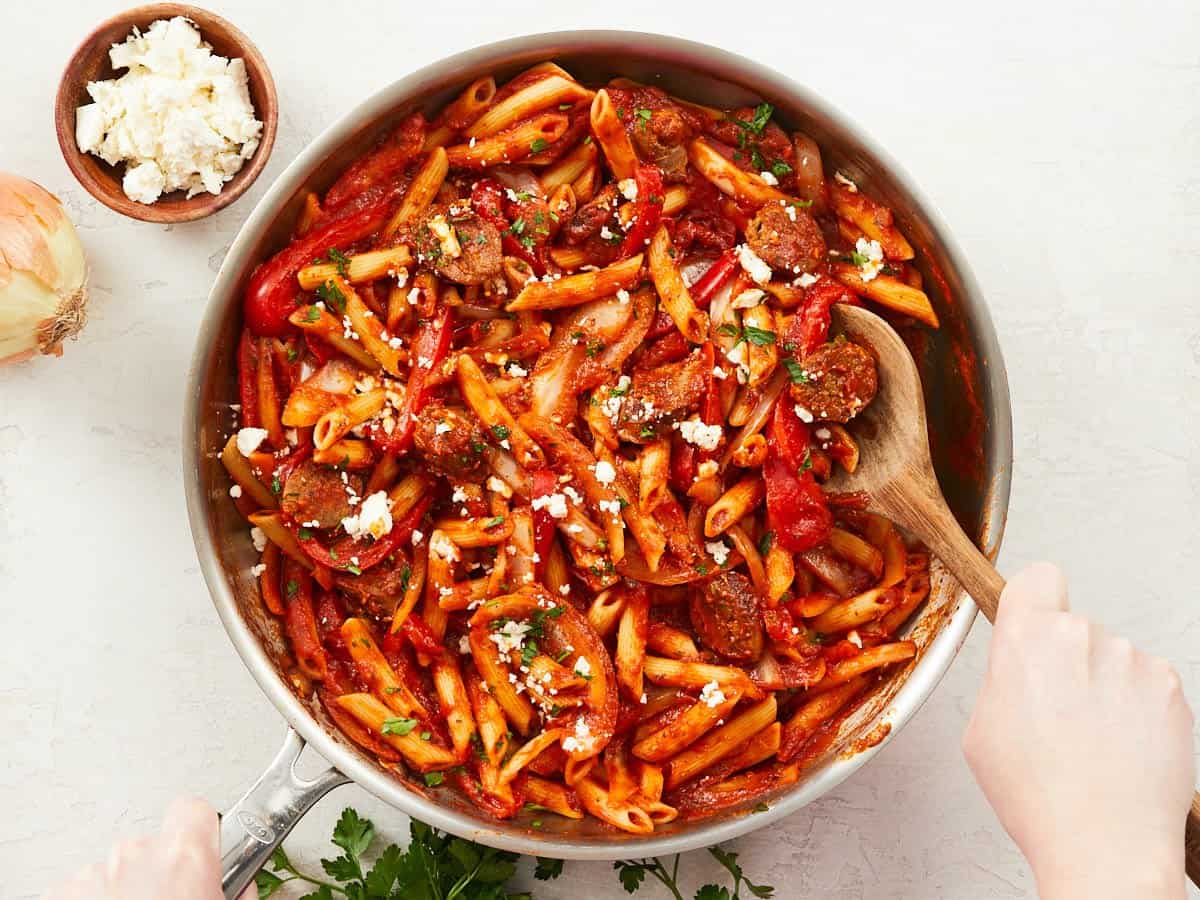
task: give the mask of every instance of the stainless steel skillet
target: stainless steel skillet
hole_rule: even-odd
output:
[[[804,87],[750,60],[703,44],[652,34],[611,31],[575,31],[515,38],[461,53],[401,78],[347,113],[297,156],[253,210],[230,248],[213,286],[192,359],[183,419],[183,473],[191,529],[204,578],[230,639],[257,682],[290,725],[284,747],[262,776],[222,821],[226,896],[235,897],[301,816],[330,789],[353,780],[400,812],[444,830],[503,849],[550,857],[606,860],[677,853],[727,840],[778,821],[830,790],[862,766],[911,718],[941,679],[969,631],[977,609],[950,578],[935,567],[931,597],[909,635],[920,647],[915,661],[892,677],[844,724],[832,746],[795,784],[768,800],[768,811],[750,815],[748,809],[731,809],[709,819],[671,823],[648,838],[614,833],[593,821],[546,822],[536,831],[522,818],[502,823],[484,817],[462,797],[399,779],[357,749],[329,723],[316,703],[295,693],[282,664],[284,644],[276,622],[262,608],[250,569],[255,560],[245,523],[228,501],[226,476],[216,456],[234,422],[229,406],[237,401],[234,356],[239,331],[241,290],[254,267],[287,240],[304,190],[325,188],[345,165],[383,131],[416,108],[436,109],[473,78],[491,71],[501,80],[543,59],[553,59],[589,83],[620,76],[658,85],[684,98],[723,107],[770,101],[784,125],[809,132],[821,146],[828,170],[841,169],[890,206],[918,253],[919,267],[943,325],[936,334],[916,329],[905,335],[921,369],[938,480],[959,520],[991,553],[998,549],[1007,510],[1012,466],[1011,413],[1004,366],[992,323],[977,286],[950,233],[901,169],[856,127]],[[301,780],[291,768],[307,741],[332,765],[314,780]]]

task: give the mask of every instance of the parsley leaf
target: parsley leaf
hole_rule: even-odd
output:
[[[544,139],[540,137],[531,142],[530,147],[531,153],[539,153],[547,148],[548,142]]]
[[[344,312],[346,305],[346,298],[339,288],[329,280],[317,287],[316,294],[329,305],[333,306],[340,312]]]
[[[759,346],[774,345],[776,342],[776,333],[772,331],[767,330],[748,325],[743,328],[744,338],[750,343]]]
[[[777,178],[781,178],[791,173],[792,169],[787,163],[777,158],[772,164],[770,170]],[[811,200],[809,204],[811,206]]]
[[[784,357],[783,364],[789,374],[791,381],[796,384],[803,384],[808,383],[808,377],[801,364],[795,359],[791,357]]]
[[[434,787],[441,785],[444,781],[444,773],[440,772],[429,772],[424,775],[424,781],[427,786]]]
[[[348,272],[349,258],[336,248],[330,248],[327,253],[327,259],[334,264],[339,275],[345,276]]]
[[[499,526],[505,521],[505,517],[501,515],[502,516],[496,516],[484,522],[483,527],[486,530]]]
[[[304,322],[309,324],[317,322],[321,317],[321,310],[315,306],[310,306],[306,312],[304,318]]]
[[[545,881],[558,878],[563,872],[564,860],[545,858],[538,858],[537,861],[534,874],[536,879]]]
[[[774,540],[774,531],[768,530],[763,534],[758,543],[758,549],[761,556],[766,556],[772,547]]]
[[[851,262],[856,266],[861,267],[867,265],[870,261],[867,256],[857,251],[851,251],[849,255]]]
[[[635,893],[640,887],[646,876],[646,866],[637,863],[620,861],[613,864],[618,873],[619,880],[627,893]]]
[[[505,440],[509,438],[511,433],[509,428],[506,426],[501,424],[499,425],[494,425],[491,429],[497,440]]]
[[[387,735],[404,736],[412,732],[419,723],[417,719],[413,718],[387,717],[384,721],[381,727],[381,733]]]

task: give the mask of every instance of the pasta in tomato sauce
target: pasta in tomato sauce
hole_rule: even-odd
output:
[[[869,351],[829,332],[832,304],[870,302],[937,328],[910,246],[889,211],[839,171],[827,176],[815,141],[778,125],[770,105],[716,111],[625,80],[589,88],[554,63],[542,63],[501,85],[481,77],[432,119],[415,112],[341,173],[323,196],[305,195],[291,241],[250,277],[237,356],[240,425],[222,451],[234,503],[252,525],[263,603],[287,634],[296,689],[315,697],[347,738],[397,773],[455,787],[489,815],[509,819],[528,804],[575,820],[589,815],[625,832],[647,833],[679,816],[704,816],[791,783],[831,729],[884,671],[915,656],[915,646],[896,635],[929,592],[929,559],[857,496],[823,489],[834,466],[853,472],[860,452],[845,424],[873,400],[878,375]]]

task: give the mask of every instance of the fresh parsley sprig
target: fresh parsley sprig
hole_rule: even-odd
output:
[[[407,850],[391,843],[368,866],[365,860],[376,840],[374,824],[351,808],[345,809],[335,827],[331,841],[343,852],[332,859],[322,859],[321,866],[331,881],[312,877],[298,870],[281,847],[255,879],[259,898],[265,900],[285,884],[298,881],[316,888],[300,900],[491,900],[533,900],[529,892],[509,892],[506,887],[516,872],[517,854],[503,852],[446,834],[414,820],[410,823],[411,839]],[[538,859],[534,876],[541,881],[558,877],[564,864],[560,860]]]
[[[774,896],[773,886],[756,884],[747,879],[737,860],[738,854],[724,849],[719,846],[707,848],[710,854],[729,872],[733,879],[732,889],[712,883],[703,885],[695,893],[694,900],[743,900],[740,892],[743,885],[751,896],[765,900]],[[669,868],[660,858],[620,861],[613,864],[625,890],[629,893],[634,893],[640,889],[647,875],[654,877],[667,889],[675,900],[685,900],[677,881],[680,857],[676,854]]]

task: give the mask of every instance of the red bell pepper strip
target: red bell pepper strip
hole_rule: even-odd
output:
[[[243,328],[238,348],[237,361],[241,410],[240,422],[242,427],[258,427],[260,423],[258,404],[257,369],[257,349],[256,342],[248,329]]]
[[[763,467],[769,528],[773,530],[779,545],[794,553],[803,552],[826,541],[832,529],[832,517],[820,488],[807,464],[809,436],[807,427],[797,417],[792,406],[785,402],[777,402],[768,438],[768,455]]]
[[[543,506],[542,508],[534,508],[532,512],[535,553],[538,560],[535,564],[535,572],[539,580],[543,575],[556,529],[555,523],[547,508]],[[552,469],[544,468],[534,472],[532,476],[532,499],[547,497],[557,490],[557,475]]]
[[[336,352],[330,344],[315,335],[311,332],[305,332],[304,337],[307,348],[314,358],[316,368],[323,365],[336,355]]]
[[[419,615],[408,615],[401,626],[401,631],[415,650],[425,655],[437,657],[442,655],[443,647],[430,627]]]
[[[323,206],[327,210],[335,210],[373,186],[402,172],[405,167],[421,150],[425,139],[426,123],[422,113],[418,112],[409,116],[373,150],[358,158],[334,183],[326,193]]]
[[[355,214],[336,219],[295,240],[257,268],[252,275],[244,297],[244,319],[251,332],[259,336],[282,336],[294,327],[288,322],[288,317],[296,308],[296,297],[300,290],[295,278],[300,269],[328,252],[330,248],[345,247],[377,231],[384,223],[398,195],[397,191],[388,191]]]
[[[798,635],[792,632],[795,624],[790,611],[783,607],[763,607],[761,614],[765,631],[772,641],[787,644],[794,643]]]
[[[657,230],[662,217],[664,197],[662,174],[657,165],[640,163],[635,172],[634,179],[637,189],[637,198],[634,202],[632,223],[621,244],[617,259],[626,259],[644,251],[647,243]]]
[[[517,257],[530,265],[538,277],[546,273],[545,256],[545,241],[537,241],[534,233],[535,225],[524,220],[520,201],[508,201],[504,187],[493,179],[481,179],[472,190],[471,205],[474,211],[497,228],[501,234],[503,254]],[[523,221],[521,236],[525,237],[528,230],[527,242],[523,243],[513,231],[508,213],[515,212]]]
[[[656,314],[653,322],[645,337],[645,341],[650,341],[668,334],[673,329],[677,328],[674,319],[664,310],[659,310]]]
[[[712,264],[696,283],[689,288],[689,292],[695,304],[700,307],[707,307],[715,295],[736,273],[738,266],[736,250],[732,248],[723,252]]]
[[[669,469],[669,483],[673,490],[680,493],[686,493],[693,485],[697,476],[698,468],[696,447],[676,436],[672,439]]]
[[[676,330],[669,333],[649,346],[638,362],[640,368],[649,369],[682,359],[690,353],[691,346],[680,331]]]
[[[794,405],[782,399],[776,402],[770,425],[769,438],[772,446],[789,466],[798,471],[805,466],[805,461],[809,454],[810,434],[808,427],[796,416]]]
[[[372,443],[380,452],[393,454],[398,456],[406,454],[412,444],[416,417],[425,404],[429,391],[427,384],[430,374],[445,358],[450,348],[454,329],[453,312],[452,307],[441,307],[432,318],[423,322],[413,348],[411,357],[414,361],[409,379],[403,408],[399,413],[398,422],[391,434],[387,434],[383,429],[375,425],[370,428],[369,437]]]
[[[818,281],[806,289],[803,308],[792,320],[785,335],[785,345],[793,345],[794,351],[801,359],[810,354],[827,341],[831,322],[831,308],[834,303],[841,302],[857,303],[854,295],[841,284],[823,275]]]
[[[307,555],[315,562],[337,571],[347,571],[353,567],[365,571],[382,561],[411,539],[412,533],[432,503],[432,496],[426,495],[401,519],[394,522],[391,531],[368,547],[359,550],[357,541],[349,540],[349,546],[340,542],[340,549],[331,550],[320,543],[311,530],[289,522],[288,526]],[[351,555],[358,559],[356,567],[351,561]]]
[[[298,665],[303,672],[313,679],[325,679],[327,672],[327,657],[319,637],[313,599],[312,578],[305,569],[289,557],[284,563],[284,577],[289,585],[295,583],[296,591],[287,590],[285,613],[285,627]]]

